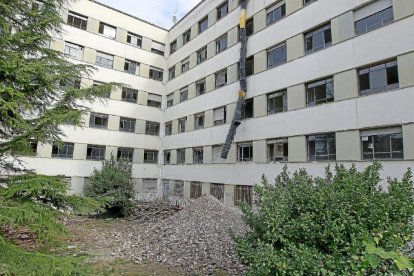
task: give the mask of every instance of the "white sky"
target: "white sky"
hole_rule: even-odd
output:
[[[180,19],[189,11],[196,5],[201,1],[199,0],[97,0],[102,3],[110,6],[155,24],[168,29],[173,25],[172,20],[172,15],[177,7],[178,20]]]

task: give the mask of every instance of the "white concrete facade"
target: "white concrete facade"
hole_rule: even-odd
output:
[[[248,57],[254,57],[252,74],[247,79],[248,86],[247,99],[253,99],[252,116],[241,123],[227,161],[217,158],[218,147],[224,143],[232,119],[239,88],[237,67],[240,47],[238,40],[239,9],[237,0],[227,0],[229,14],[217,20],[216,9],[224,0],[204,0],[169,31],[89,0],[80,0],[62,14],[66,21],[68,12],[74,12],[89,19],[86,31],[66,24],[64,37],[56,38],[54,48],[64,51],[65,41],[84,46],[84,57],[80,62],[95,64],[97,52],[114,55],[113,69],[100,67],[93,77],[95,81],[124,83],[138,91],[138,100],[134,103],[122,101],[121,91],[113,91],[106,104],[98,103],[92,105],[93,112],[109,115],[108,127],[104,129],[90,127],[88,117],[83,129],[66,128],[64,140],[75,144],[74,157],[69,159],[51,158],[51,146],[38,146],[37,158],[26,158],[29,167],[48,175],[64,175],[72,178],[72,192],[81,193],[83,183],[80,179],[89,177],[95,167],[100,167],[100,161],[86,159],[87,145],[104,145],[108,151],[117,152],[117,148],[134,148],[134,176],[137,180],[137,191],[141,198],[154,198],[154,190],[150,180],[157,179],[158,197],[164,193],[176,197],[191,197],[192,182],[202,182],[203,195],[213,190],[216,184],[223,184],[223,199],[228,205],[235,202],[236,186],[250,186],[259,182],[263,173],[271,180],[287,165],[291,171],[304,167],[313,175],[322,175],[326,166],[337,162],[364,168],[373,161],[362,153],[377,146],[376,142],[364,144],[371,137],[391,134],[401,140],[390,140],[391,158],[377,155],[384,167],[383,176],[401,177],[406,169],[414,167],[414,72],[414,6],[412,0],[317,0],[305,5],[303,0],[249,0],[247,12],[254,25],[248,40]],[[309,156],[311,135],[331,133],[335,142],[334,159],[313,161]],[[362,95],[362,70],[382,64],[395,71],[386,71],[386,88]],[[333,98],[326,103],[313,105],[309,103],[309,84],[327,79],[333,79]],[[308,33],[328,25],[330,34],[324,31],[325,47],[305,54]],[[287,145],[285,159],[273,162],[269,156],[268,141],[285,138]],[[374,14],[383,12],[381,26],[357,35],[356,22]],[[269,93],[286,92],[286,105],[282,111],[268,113]],[[267,56],[270,50],[286,44],[286,60],[276,66],[269,66]],[[120,132],[117,126],[121,117],[136,119],[136,125],[133,133]],[[100,21],[116,28],[115,40],[99,33]],[[241,162],[237,147],[251,143],[253,156]],[[278,21],[269,23],[267,14],[283,4],[285,12]],[[147,135],[145,129],[146,122],[160,122],[159,136]],[[124,60],[139,62],[139,70],[133,75],[124,72]],[[127,32],[142,36],[141,47],[135,47],[127,43]],[[157,164],[144,163],[144,153],[149,150],[158,151]],[[148,106],[148,95],[162,95],[161,108]],[[227,35],[227,49],[216,54],[216,40]],[[163,69],[163,81],[151,79],[149,71],[153,67]],[[226,72],[226,84],[216,88],[217,72]],[[225,106],[225,122],[220,122],[215,110]],[[206,60],[198,63],[198,54],[206,46]],[[153,52],[160,47],[158,43],[165,44],[164,56]],[[369,75],[371,88],[378,82],[378,75]],[[208,28],[200,33],[199,25],[207,17]],[[198,95],[198,84],[204,80],[204,94]],[[184,129],[178,130],[179,120],[187,117]],[[182,35],[190,31],[190,40],[184,43]],[[171,134],[165,133],[165,123],[171,123]],[[392,19],[385,22],[386,12],[393,14]],[[172,102],[167,104],[167,95],[174,94]],[[92,80],[82,79],[84,85],[92,85]],[[171,69],[175,69],[175,77],[168,76]],[[181,93],[188,86],[188,98]],[[165,163],[164,156],[168,151],[170,160]],[[171,45],[175,41],[174,52],[170,54]],[[204,156],[197,160],[200,148]],[[189,67],[182,66],[188,57]],[[201,112],[205,116],[200,124]]]

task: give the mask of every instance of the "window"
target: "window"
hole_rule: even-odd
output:
[[[135,132],[136,119],[131,118],[121,117],[120,120],[119,130],[125,132]]]
[[[190,198],[197,198],[201,197],[202,193],[202,183],[200,182],[192,181],[190,185]]]
[[[216,198],[220,201],[224,201],[224,184],[220,184],[212,183],[210,186],[210,194]]]
[[[329,22],[328,24],[324,26],[311,31],[305,34],[305,53],[307,53],[308,54],[325,48],[331,46],[332,42],[331,31],[331,27]]]
[[[142,186],[143,188],[145,193],[156,193],[157,191],[158,181],[155,177],[155,179],[142,179]]]
[[[200,113],[195,115],[195,130],[204,128],[204,115],[205,117],[204,113]]]
[[[207,60],[207,47],[203,47],[203,48],[197,51],[197,64],[200,64],[206,60]]]
[[[174,66],[170,68],[169,71],[169,80],[171,80],[175,78],[175,66]]]
[[[131,162],[133,161],[134,148],[118,148],[117,155],[117,160],[125,160]]]
[[[279,139],[271,140],[267,141],[267,156],[268,162],[287,161],[288,161],[288,139],[286,138],[284,139]]]
[[[306,85],[307,89],[307,106],[314,106],[334,101],[334,85],[333,78],[327,78],[329,79],[320,80]]]
[[[165,51],[165,45],[161,43],[154,41],[152,41],[151,53],[152,52],[156,54],[161,55],[163,56]]]
[[[208,17],[203,18],[201,21],[200,20],[198,24],[199,28],[199,33],[201,33],[205,31],[208,27]]]
[[[228,3],[227,1],[221,5],[217,8],[217,20],[221,19],[222,18],[226,15],[228,14]]]
[[[68,159],[73,158],[74,144],[75,143],[64,143],[61,145],[55,145],[55,143],[52,147],[52,155],[50,155],[54,158],[66,158]]]
[[[148,135],[159,136],[160,128],[160,123],[156,122],[146,121],[146,129],[145,134]]]
[[[144,163],[151,164],[156,164],[158,161],[158,151],[150,150],[144,150]]]
[[[237,145],[238,151],[238,161],[241,162],[248,162],[253,161],[253,143],[251,142],[247,142],[249,143],[241,143]]]
[[[177,164],[184,164],[185,162],[185,149],[177,149]]]
[[[287,92],[285,91],[280,91],[282,92],[277,92],[269,94],[268,93],[267,100],[267,109],[268,115],[287,111]]]
[[[252,187],[250,186],[242,186],[238,185],[234,187],[234,205],[238,206],[242,203],[246,204],[250,206],[252,205]]]
[[[205,93],[206,91],[206,81],[207,80],[203,79],[196,82],[196,96],[199,96]]]
[[[222,106],[224,107],[217,108],[213,110],[213,116],[214,124],[215,126],[222,125],[226,123],[226,106]]]
[[[193,164],[202,164],[203,162],[203,148],[201,147],[199,148],[194,148],[193,151]]]
[[[132,45],[134,46],[141,47],[142,45],[142,37],[132,33],[128,32],[127,35],[127,43]]]
[[[187,44],[191,39],[191,30],[186,31],[183,35],[183,45]]]
[[[65,90],[74,89],[80,89],[81,85],[81,78],[79,77],[75,77],[77,78],[68,78],[64,80],[61,80],[60,87]]]
[[[177,49],[177,42],[176,40],[171,43],[170,44],[170,54],[174,53]]]
[[[94,128],[107,128],[108,124],[108,115],[93,113],[91,113],[90,116],[89,127]]]
[[[246,59],[246,76],[249,76],[254,74],[254,56],[251,56]]]
[[[254,110],[253,103],[253,98],[245,100],[244,105],[242,111],[242,119],[246,119],[254,117],[253,116],[253,108]]]
[[[97,52],[96,60],[96,64],[107,68],[113,68],[113,63],[114,57],[113,55],[109,55],[101,52]]]
[[[359,75],[360,95],[367,95],[390,90],[394,89],[399,87],[399,78],[398,71],[397,60],[387,62],[359,70]]]
[[[126,87],[123,87],[122,90],[122,95],[121,97],[122,101],[130,102],[135,103],[137,103],[138,95],[138,90]]]
[[[171,151],[164,151],[164,164],[170,164],[171,162]]]
[[[324,134],[311,135],[307,137],[308,149],[308,161],[319,161],[336,160],[336,152],[335,133],[328,133]]]
[[[221,87],[227,84],[227,69],[224,70],[219,72],[215,74],[215,84],[216,88]]]
[[[180,102],[183,102],[188,100],[188,87],[184,87],[180,89]]]
[[[162,96],[150,93],[148,95],[147,106],[152,107],[161,108],[162,98]]]
[[[174,94],[172,93],[168,95],[167,96],[167,107],[169,107],[173,106],[173,102]]]
[[[268,68],[280,65],[287,62],[287,49],[286,44],[283,44],[267,50],[267,66]]]
[[[184,73],[188,71],[189,69],[189,58],[187,58],[181,61],[181,72]]]
[[[219,53],[223,51],[227,48],[227,35],[226,35],[222,37],[217,40],[216,41],[216,53]]]
[[[404,159],[403,148],[403,138],[402,131],[401,127],[393,127],[395,128],[381,129],[371,130],[365,131],[361,131],[361,139],[363,152],[361,157],[365,160],[382,159]]]
[[[139,71],[139,63],[135,62],[136,61],[125,60],[124,67],[124,72],[131,74],[136,74],[138,68],[138,73]]]
[[[155,80],[159,81],[163,81],[163,70],[159,68],[154,67],[150,67],[149,74],[149,78]]]
[[[69,42],[65,42],[65,46],[64,53],[67,55],[71,58],[78,60],[83,60],[84,52],[84,47],[79,45],[74,44]]]
[[[316,0],[304,0],[304,5],[307,5],[313,2],[318,1]]]
[[[169,122],[165,123],[165,135],[167,136],[172,134],[172,122]]]
[[[179,180],[175,180],[174,183],[173,196],[182,197],[184,196],[184,181]]]
[[[363,7],[355,11],[354,10],[355,26],[355,31],[357,35],[359,35],[371,31],[375,29],[380,28],[394,21],[393,9],[391,0],[383,0],[381,1],[375,1],[370,4]]]
[[[69,11],[67,23],[72,26],[78,28],[85,30],[87,29],[87,24],[88,18],[82,15]]]
[[[32,139],[29,140],[29,145],[30,151],[29,155],[36,155],[37,151],[38,143],[36,140]]]
[[[116,35],[116,27],[114,27],[102,22],[100,22],[99,29],[99,33],[104,35],[105,36],[110,38],[115,39]]]
[[[186,130],[186,126],[187,118],[185,117],[178,120],[178,133],[184,133]]]
[[[266,10],[267,15],[266,17],[267,25],[269,25],[275,22],[276,22],[282,18],[286,15],[286,5],[285,1],[282,1],[270,7]]]
[[[105,158],[105,154],[106,148],[105,146],[95,145],[87,145],[87,150],[86,159],[91,160],[104,160]]]
[[[246,31],[246,35],[247,37],[251,36],[254,32],[254,23],[253,18],[251,18],[246,20],[246,27],[245,25]]]
[[[221,154],[223,149],[223,145],[216,145],[212,146],[212,163],[222,163],[225,161],[222,157],[221,159]]]

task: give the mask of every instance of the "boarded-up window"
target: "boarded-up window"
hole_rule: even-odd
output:
[[[218,184],[212,183],[210,187],[210,194],[216,198],[221,201],[224,201],[224,184]]]
[[[190,191],[190,198],[196,198],[201,197],[202,193],[202,184],[201,182],[197,182],[193,181],[191,182]]]
[[[234,200],[234,204],[236,205],[240,205],[241,202],[243,202],[251,206],[252,202],[252,187],[250,186],[235,186]]]
[[[174,183],[173,195],[179,197],[183,197],[184,195],[184,182],[180,180],[175,180]]]

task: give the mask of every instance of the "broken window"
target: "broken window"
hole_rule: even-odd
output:
[[[210,186],[210,194],[216,198],[220,201],[224,202],[224,184],[222,184],[212,183]]]
[[[250,18],[246,20],[246,24],[245,26],[246,32],[246,36],[248,37],[254,33],[254,23],[253,18]]]
[[[287,59],[287,48],[286,44],[282,44],[282,45],[277,46],[268,50],[267,51],[267,67],[269,68],[273,67],[286,63]]]
[[[393,22],[394,18],[393,12],[392,1],[390,0],[388,1],[376,1],[359,9],[354,12],[355,22],[355,31],[357,35],[359,35],[381,27]]]
[[[181,88],[180,91],[180,102],[183,102],[188,100],[188,86]]]
[[[202,183],[200,182],[192,181],[190,184],[190,198],[197,198],[201,197],[202,193]]]
[[[173,196],[179,197],[183,197],[184,195],[184,181],[179,180],[175,180],[174,183]]]
[[[246,76],[249,76],[254,74],[254,56],[251,56],[246,59]]]
[[[89,145],[88,144],[87,149],[86,159],[91,160],[104,160],[105,158],[105,154],[106,148],[105,146],[95,145]]]
[[[69,159],[73,158],[74,144],[75,143],[64,143],[60,145],[54,144],[52,147],[52,155],[50,155],[54,158],[64,158]]]
[[[242,186],[238,185],[234,187],[234,205],[238,206],[242,203],[244,203],[250,206],[252,205],[252,187],[250,186]]]
[[[367,95],[390,90],[395,89],[399,87],[399,80],[397,60],[391,61],[365,68],[359,70],[359,75],[360,95]]]
[[[113,67],[114,56],[112,55],[106,54],[101,52],[97,52],[96,59],[96,65],[99,65],[108,68],[112,69]]]
[[[162,97],[161,95],[151,94],[153,93],[148,93],[147,107],[148,106],[150,107],[161,108]]]
[[[238,161],[241,162],[249,162],[253,161],[253,144],[252,142],[249,142],[245,143],[240,143],[237,145],[238,151]]]
[[[84,16],[71,11],[69,11],[67,23],[72,26],[78,28],[85,30],[87,29],[87,26],[88,18]]]
[[[134,46],[141,47],[142,45],[142,37],[132,33],[128,32],[127,37],[127,43],[132,45]]]
[[[121,100],[124,101],[128,102],[137,103],[138,97],[138,90],[126,87],[123,87],[122,89],[122,93]]]
[[[267,9],[266,8],[267,17],[266,15],[267,21],[267,25],[269,25],[275,22],[276,22],[282,18],[286,15],[286,5],[285,0],[283,0],[272,6]]]
[[[184,133],[186,131],[186,127],[187,117],[185,117],[178,120],[178,133]]]
[[[361,139],[363,152],[361,157],[365,160],[382,159],[404,159],[403,146],[403,138],[402,131],[401,127],[394,127],[396,128],[377,129],[373,130],[361,131]]]
[[[99,33],[104,35],[105,36],[110,38],[115,39],[116,35],[116,27],[114,27],[102,22],[100,22],[99,29]]]
[[[68,42],[65,42],[65,46],[64,53],[70,57],[71,58],[78,60],[83,60],[84,52],[84,47],[79,45]]]
[[[166,164],[166,165],[171,163],[171,151],[164,151],[164,164]]]
[[[200,113],[195,115],[195,130],[204,128],[204,117],[205,117],[204,113]]]
[[[268,162],[287,161],[288,161],[288,139],[286,138],[284,139],[279,139],[271,140],[267,141],[267,150]]]
[[[287,92],[285,91],[280,91],[282,92],[277,92],[269,94],[268,93],[267,100],[267,104],[268,114],[274,114],[287,111]]]
[[[157,164],[158,160],[158,151],[152,150],[144,150],[144,163],[151,164]]]
[[[222,106],[224,107],[217,108],[213,110],[213,116],[214,124],[215,126],[222,125],[226,123],[226,106]]]
[[[207,80],[203,79],[196,82],[196,96],[199,96],[205,93],[206,91],[206,81]]]
[[[215,79],[215,84],[216,88],[221,87],[227,84],[227,69],[221,71],[217,73],[216,72]]]
[[[145,134],[148,135],[159,136],[160,127],[160,123],[156,122],[148,121],[146,121],[146,129]]]
[[[149,78],[157,81],[163,81],[163,70],[159,68],[154,67],[150,67],[149,74]]]
[[[191,30],[187,30],[183,35],[183,45],[187,44],[191,39]]]
[[[121,117],[120,120],[119,130],[121,131],[128,132],[135,132],[136,119],[124,117]]]
[[[139,73],[139,63],[134,61],[126,60],[125,59],[124,66],[124,72],[135,75],[138,70]]]
[[[177,149],[177,164],[185,164],[185,149]]]
[[[172,93],[168,95],[167,96],[167,107],[169,107],[173,106],[173,104],[174,94]]]
[[[108,120],[109,116],[104,114],[90,113],[89,127],[94,128],[107,128],[108,124]]]
[[[165,123],[165,135],[167,136],[172,134],[172,122],[169,122]]]
[[[336,160],[336,150],[335,133],[326,133],[324,134],[320,134],[307,136],[308,150],[308,161],[321,161]]]
[[[254,117],[253,116],[253,98],[245,100],[242,111],[242,119],[246,119]]]
[[[332,45],[331,25],[329,24],[313,30],[305,34],[305,53],[310,53],[323,49]]]
[[[197,64],[200,64],[206,60],[207,60],[207,47],[204,47],[198,51],[197,52]]]
[[[133,161],[134,148],[118,148],[117,156],[117,160],[125,160],[131,162]]]
[[[194,148],[193,151],[193,164],[202,164],[203,162],[203,148]]]
[[[327,78],[329,79],[320,80],[306,85],[307,89],[307,106],[314,106],[334,101],[334,85],[333,78]]]
[[[216,40],[216,53],[219,53],[223,51],[227,48],[227,34],[225,35],[220,38]]]

